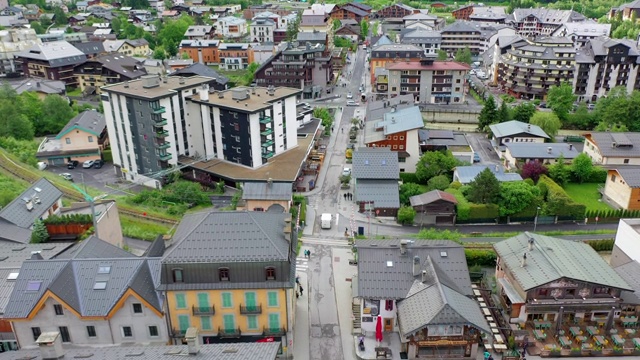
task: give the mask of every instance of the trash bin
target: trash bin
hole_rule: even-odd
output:
[[[358,235],[363,236],[364,234],[364,228],[363,226],[359,226],[358,229]]]

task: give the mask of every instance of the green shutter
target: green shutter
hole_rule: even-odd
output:
[[[183,309],[187,307],[186,302],[185,294],[175,294],[176,303],[176,307],[179,309]]]
[[[198,293],[198,306],[201,308],[206,308],[210,306],[208,295],[207,293]]]
[[[257,316],[255,315],[248,315],[247,318],[248,329],[252,329],[251,330],[259,328],[258,327]]]
[[[268,306],[273,307],[277,307],[278,305],[278,293],[273,291],[269,292],[268,293]]]
[[[246,306],[250,308],[255,308],[256,306],[256,296],[255,292],[245,292],[245,298]]]
[[[233,314],[225,314],[223,318],[224,323],[224,327],[225,331],[229,331],[230,332],[235,330],[235,319]]]
[[[272,330],[276,330],[280,328],[279,314],[275,313],[276,314],[269,314],[269,328]]]
[[[211,321],[211,317],[209,316],[202,316],[201,319],[201,329],[204,330],[211,330],[212,328]]]
[[[228,308],[232,307],[232,298],[231,293],[222,293],[222,302],[223,302],[222,306],[226,308]]]
[[[185,332],[190,326],[190,320],[188,315],[179,315],[178,317],[179,323],[179,327],[181,332]]]

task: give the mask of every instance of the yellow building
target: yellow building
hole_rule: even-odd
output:
[[[124,55],[129,56],[146,56],[151,54],[148,42],[144,39],[140,39],[132,40],[126,39],[128,40],[107,40],[102,43],[104,47],[106,52],[117,52]]]
[[[231,338],[250,342],[268,338],[287,344],[292,338],[292,332],[295,301],[295,279],[292,275],[295,269],[297,242],[296,234],[292,230],[290,213],[244,212],[206,212],[190,214],[183,218],[162,261],[161,289],[166,295],[166,311],[172,335],[177,340],[181,339],[189,327],[197,327],[204,343],[224,342]]]

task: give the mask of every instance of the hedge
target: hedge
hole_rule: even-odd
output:
[[[632,218],[640,218],[640,210],[611,209],[608,210],[590,210],[585,213],[585,218],[592,218],[599,217],[599,220],[609,219]]]
[[[454,195],[454,196],[458,202],[456,206],[457,220],[464,221],[470,218],[470,204],[459,189],[448,188],[444,191]]]
[[[572,217],[576,219],[584,218],[586,210],[586,206],[581,204],[575,203],[568,195],[563,188],[546,175],[541,175],[538,182],[538,186],[545,201],[544,213],[548,215],[554,215],[564,217]]]
[[[469,214],[469,219],[496,219],[499,215],[499,209],[498,205],[494,204],[480,204],[470,203],[469,205],[470,209]]]
[[[404,173],[399,173],[400,177],[400,178],[403,182],[404,183],[414,183],[419,184],[420,182],[417,177],[415,173],[414,173],[402,172]]]
[[[111,149],[107,149],[109,150],[103,150],[102,153],[102,157],[103,161],[107,162],[111,162],[113,161],[113,157]]]
[[[531,204],[519,212],[512,215],[511,214],[511,218],[532,218],[536,216],[538,205],[537,203],[531,203]]]
[[[602,251],[612,251],[614,246],[615,240],[613,239],[608,239],[604,240],[597,240],[587,241],[587,245],[588,243],[594,250],[599,252]]]
[[[607,170],[603,168],[594,166],[592,169],[591,173],[589,175],[583,182],[588,183],[605,183],[606,181],[607,174]],[[571,180],[574,182],[579,182],[579,180],[575,175],[575,173],[571,170],[570,175],[571,173]]]
[[[497,256],[495,252],[491,250],[465,249],[465,255],[468,267],[476,266],[487,267],[491,267],[495,266],[496,262]]]

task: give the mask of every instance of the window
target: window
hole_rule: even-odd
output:
[[[230,308],[233,306],[232,302],[232,298],[231,293],[225,292],[227,293],[222,293],[222,307],[225,308]]]
[[[266,280],[275,280],[275,268],[273,267],[267,267],[266,270]]]
[[[616,176],[615,175],[611,175],[611,181],[614,182],[616,181]]]
[[[107,285],[107,282],[105,281],[98,281],[94,283],[93,289],[96,290],[105,290]]]
[[[190,326],[190,319],[189,315],[180,315],[178,316],[179,330],[182,332],[186,332],[186,331]]]
[[[27,282],[26,291],[39,291],[42,281],[29,281]]]
[[[54,304],[53,307],[56,315],[64,315],[64,313],[62,305],[58,304]]]
[[[186,299],[185,294],[179,293],[180,294],[175,294],[176,306],[176,308],[180,309],[184,309],[187,308]]]
[[[399,145],[399,149],[402,150],[404,149],[404,145]]]
[[[229,268],[220,268],[218,269],[219,273],[219,280],[222,281],[229,281]]]
[[[123,326],[122,329],[122,336],[126,338],[128,337],[132,337],[132,328],[129,326]]]
[[[607,287],[599,287],[594,289],[594,295],[605,294],[609,293],[609,288]]]
[[[393,145],[393,149],[396,150],[397,150],[398,146],[399,145]]]
[[[629,159],[624,159],[623,163],[624,161],[624,164],[629,164]]]
[[[173,269],[173,279],[174,283],[182,283],[183,281],[183,273],[182,269]]]
[[[549,290],[545,288],[543,288],[538,290],[538,295],[543,296],[548,296]]]
[[[258,329],[258,323],[257,316],[255,315],[248,315],[247,318],[247,328],[250,330],[254,330]]]
[[[96,333],[95,326],[88,326],[86,327],[87,331],[88,337],[92,338],[96,337]]]
[[[273,314],[269,314],[269,319],[268,317],[269,324],[269,328],[273,330],[281,328],[280,327],[280,323],[279,314],[277,313],[271,313]]]
[[[269,291],[268,294],[268,306],[271,307],[277,307],[278,305],[278,293],[275,291]]]
[[[201,322],[201,330],[210,330],[212,329],[211,318],[210,316],[203,316],[200,318]]]
[[[236,330],[235,329],[235,318],[233,314],[225,314],[223,317],[223,321],[224,329],[228,331]]]
[[[134,303],[133,305],[132,303],[133,311],[136,314],[142,314],[143,312],[142,304],[138,303]]]
[[[156,326],[150,326],[148,327],[149,331],[149,336],[151,337],[155,337],[159,336],[158,327]]]
[[[62,339],[62,342],[65,343],[71,342],[70,337],[70,335],[67,327],[66,326],[62,326],[58,328]]]
[[[40,327],[33,327],[31,328],[34,339],[34,341],[38,341],[37,340],[41,333],[41,331]]]
[[[88,142],[92,143],[93,142],[94,142],[93,136],[88,136]]]
[[[65,138],[66,145],[67,144],[71,144],[71,139],[69,138]]]
[[[99,266],[98,273],[99,274],[109,274],[111,269],[111,266],[106,265],[104,266]]]

